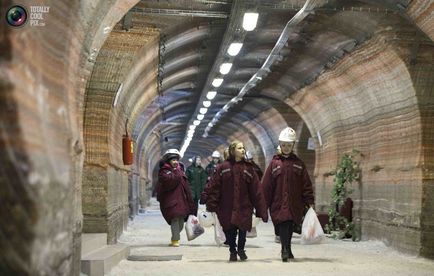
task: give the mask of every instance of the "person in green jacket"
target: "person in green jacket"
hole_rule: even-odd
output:
[[[193,200],[194,200],[196,208],[195,212],[197,216],[197,214],[198,206],[200,197],[202,192],[203,192],[207,179],[207,175],[205,170],[201,165],[201,159],[199,156],[195,156],[193,159],[192,165],[187,168],[186,175],[188,179],[189,184],[191,188]]]

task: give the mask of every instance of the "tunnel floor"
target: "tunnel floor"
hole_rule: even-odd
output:
[[[284,274],[299,275],[434,275],[434,261],[400,253],[386,246],[380,241],[367,241],[353,242],[349,240],[335,240],[327,238],[321,245],[300,245],[300,235],[295,235],[293,241],[293,252],[296,257],[294,261],[287,263],[282,263],[280,259],[280,245],[274,242],[274,236],[272,223],[260,223],[257,228],[258,237],[247,239],[246,252],[249,258],[246,262],[228,263],[229,253],[226,247],[217,247],[214,241],[214,235],[213,228],[206,228],[204,234],[188,243],[184,229],[181,234],[181,246],[177,248],[168,247],[170,239],[170,229],[162,217],[157,203],[153,199],[151,205],[145,212],[135,217],[134,221],[130,221],[128,228],[118,241],[131,247],[130,255],[147,256],[153,256],[161,260],[168,260],[172,256],[182,255],[181,260],[158,261],[132,261],[124,260],[112,269],[108,275],[244,275],[280,275]]]

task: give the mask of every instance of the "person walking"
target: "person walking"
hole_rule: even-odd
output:
[[[288,127],[280,131],[279,140],[281,153],[274,156],[268,167],[262,180],[262,184],[272,220],[278,229],[281,243],[281,256],[283,263],[294,258],[291,248],[291,242],[293,231],[294,223],[300,224],[303,214],[304,208],[307,206],[314,207],[314,196],[311,182],[305,164],[293,152],[294,145],[296,140],[296,133],[292,128]]]
[[[263,176],[263,172],[261,168],[254,162],[252,153],[250,151],[246,151],[245,157],[246,161],[247,162],[251,163],[255,172],[256,172],[260,180],[261,180]]]
[[[158,176],[157,193],[157,199],[160,204],[160,209],[164,218],[171,228],[171,241],[170,246],[179,247],[180,233],[189,214],[194,214],[195,207],[192,196],[191,190],[187,182],[187,178],[179,163],[180,155],[179,151],[176,149],[168,149],[163,156],[161,165]]]
[[[194,213],[197,217],[198,206],[200,198],[205,186],[205,184],[207,180],[207,176],[205,170],[201,165],[201,159],[199,156],[195,156],[192,161],[193,161],[191,165],[187,168],[186,173],[186,174],[192,193],[193,200],[195,204],[195,213]]]
[[[264,222],[268,222],[268,216],[267,207],[258,176],[254,171],[252,165],[244,160],[245,151],[243,143],[238,141],[233,141],[229,147],[229,155],[228,160],[217,166],[216,171],[211,178],[207,188],[208,198],[206,204],[207,210],[211,212],[216,212],[225,234],[229,247],[230,254],[229,261],[233,262],[237,261],[237,254],[242,262],[248,259],[244,249],[246,241],[246,232],[251,230],[252,226],[252,220],[253,208],[256,208],[256,217],[261,217]],[[238,235],[238,244],[236,241]]]
[[[211,156],[212,158],[211,162],[207,165],[205,169],[207,176],[207,180],[208,182],[214,172],[218,164],[220,164],[220,154],[218,151],[214,151]]]

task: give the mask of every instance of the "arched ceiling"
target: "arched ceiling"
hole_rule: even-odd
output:
[[[221,117],[216,126],[211,129],[209,138],[202,138],[207,125],[225,104],[238,94],[240,90],[261,67],[270,53],[286,24],[303,6],[305,0],[269,1],[187,1],[168,0],[164,1],[140,1],[129,13],[132,17],[132,26],[152,27],[160,30],[160,54],[159,75],[160,87],[158,99],[144,110],[140,120],[146,120],[155,111],[157,105],[160,117],[155,116],[146,128],[134,130],[142,139],[146,139],[148,129],[155,129],[155,125],[160,124],[158,128],[163,138],[162,152],[171,147],[180,148],[189,126],[196,117],[198,105],[201,105],[209,86],[209,82],[218,72],[211,72],[216,63],[220,64],[228,57],[220,53],[224,38],[229,35],[244,40],[242,51],[233,59],[233,66],[230,73],[224,76],[224,83],[217,89],[218,93],[201,124],[197,127],[194,138],[187,151],[185,156],[200,155],[208,156],[214,149],[227,141],[227,137],[242,128],[243,122],[252,121],[263,112],[272,109],[277,110],[288,124],[301,120],[300,116],[283,101],[290,95],[314,81],[319,75],[382,29],[393,28],[409,32],[416,36],[417,30],[403,13],[410,1],[406,0],[318,0],[314,11],[292,29],[287,42],[280,52],[276,62],[270,68],[270,72],[237,104]],[[233,28],[229,25],[234,16],[249,10],[259,11],[259,20],[255,31],[247,32]],[[261,127],[268,130],[271,126],[272,121],[268,120]],[[137,124],[136,129],[144,126],[142,122]]]

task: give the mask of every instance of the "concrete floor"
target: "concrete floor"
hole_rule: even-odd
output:
[[[229,254],[228,248],[215,246],[213,228],[206,228],[205,234],[190,242],[186,241],[185,230],[181,233],[181,246],[177,248],[168,247],[170,239],[170,229],[159,212],[158,203],[153,202],[147,212],[135,217],[118,242],[127,244],[131,246],[131,255],[148,255],[157,256],[182,255],[182,260],[174,261],[123,261],[113,268],[109,275],[117,276],[122,275],[268,275],[362,275],[434,275],[434,261],[402,254],[385,246],[381,241],[367,241],[357,242],[326,239],[323,244],[315,245],[300,245],[300,236],[296,235],[293,240],[293,252],[296,259],[289,263],[282,263],[280,259],[280,245],[274,242],[273,226],[270,222],[266,224],[262,223],[258,225],[258,238],[247,239],[246,252],[249,258],[246,262],[228,263]]]

